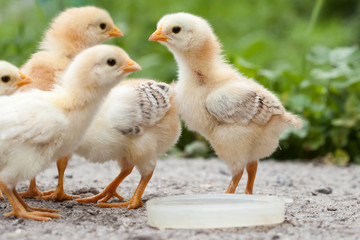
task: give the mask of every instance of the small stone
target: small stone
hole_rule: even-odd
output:
[[[330,211],[337,211],[337,208],[332,207],[328,207],[327,210]]]
[[[81,188],[76,191],[75,192],[76,195],[83,194],[91,193],[95,195],[99,193],[99,192],[96,188],[90,187],[92,188],[83,188],[85,187]]]
[[[319,195],[315,192],[312,192],[310,193],[314,196],[315,196]]]
[[[72,204],[68,204],[64,207],[70,209],[74,207],[74,205]]]
[[[331,194],[332,192],[332,188],[328,187],[323,187],[325,188],[320,188],[315,190],[316,192],[324,194]]]
[[[219,173],[226,176],[230,176],[231,175],[230,172],[226,171],[222,169],[221,170],[220,168]]]
[[[147,235],[142,235],[144,236],[137,236],[132,239],[134,240],[151,240],[155,239],[151,236]]]
[[[274,240],[280,239],[281,235],[280,237],[280,234],[277,234],[273,235],[271,239]]]

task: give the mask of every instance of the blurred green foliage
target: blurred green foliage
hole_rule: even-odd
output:
[[[272,156],[280,159],[297,158],[311,159],[320,156],[326,156],[328,161],[343,164],[353,161],[360,163],[359,103],[360,83],[360,66],[358,45],[360,41],[360,2],[356,0],[272,0],[244,1],[224,0],[154,0],[150,1],[142,0],[131,1],[119,0],[19,0],[15,1],[0,0],[0,36],[1,58],[21,66],[36,49],[44,31],[53,17],[66,8],[76,6],[94,5],[106,9],[112,16],[116,25],[123,31],[125,37],[108,41],[122,47],[144,68],[141,72],[135,73],[132,77],[145,77],[170,82],[176,79],[177,67],[172,55],[164,46],[154,42],[148,42],[148,38],[156,28],[156,23],[164,14],[181,11],[193,13],[208,19],[224,46],[224,55],[245,75],[254,78],[277,94],[287,108],[305,119],[305,127],[299,131],[289,130],[282,135],[281,148]],[[185,129],[174,153],[186,156],[213,156],[208,144],[201,136]]]

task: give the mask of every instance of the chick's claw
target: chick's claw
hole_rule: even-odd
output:
[[[97,202],[102,203],[106,203],[111,197],[115,197],[122,201],[124,201],[124,198],[121,196],[115,191],[110,191],[104,190],[104,191],[92,197],[77,199],[75,200],[79,203],[93,203]]]
[[[59,218],[60,216],[61,215],[52,213],[48,212],[36,211],[31,211],[15,212],[13,211],[3,215],[6,218],[13,216],[20,218],[30,219],[40,221],[48,221],[52,219],[50,218]]]
[[[21,197],[28,198],[36,198],[40,197],[44,195],[44,193],[39,190],[39,189],[35,187],[36,188],[30,188],[30,186],[28,190],[24,192],[20,192],[19,194]]]
[[[143,206],[143,204],[140,200],[140,202],[136,202],[129,200],[131,201],[119,203],[101,203],[95,204],[99,207],[103,208],[107,208],[120,207],[130,209],[135,209]]]
[[[64,192],[65,191],[61,191],[57,189],[56,190],[52,190],[47,192],[42,193],[45,195],[36,197],[36,199],[50,200],[59,201],[63,201],[75,199],[80,198],[82,197],[78,195],[69,195]]]

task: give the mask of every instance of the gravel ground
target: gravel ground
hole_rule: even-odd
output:
[[[164,240],[171,239],[275,239],[360,239],[360,166],[339,167],[321,164],[298,162],[277,162],[270,160],[260,162],[254,189],[254,193],[290,198],[294,200],[292,204],[287,204],[285,221],[281,224],[271,226],[201,230],[158,230],[147,226],[146,207],[132,210],[118,208],[106,209],[99,208],[91,204],[78,204],[74,201],[58,202],[39,200],[25,200],[32,206],[60,209],[62,217],[48,222],[41,222],[12,218],[6,219],[0,216],[0,239],[118,239],[132,239],[143,240],[160,239]],[[144,202],[152,198],[157,197],[185,194],[208,193],[223,193],[226,189],[231,177],[225,164],[219,159],[204,160],[200,159],[187,160],[171,158],[158,161],[156,171],[145,192],[143,198]],[[87,163],[84,159],[74,158],[70,162],[66,173],[65,188],[69,193],[89,196],[102,190],[118,173],[119,169],[113,161],[102,165]],[[38,176],[38,183],[41,190],[53,189],[56,185],[57,170],[54,166]],[[139,181],[139,175],[135,170],[119,187],[118,192],[129,200]],[[10,204],[6,201],[0,201],[0,214],[11,211]],[[236,192],[242,193],[245,188],[246,174],[243,178]],[[27,183],[22,183],[17,186],[20,191],[25,190]]]

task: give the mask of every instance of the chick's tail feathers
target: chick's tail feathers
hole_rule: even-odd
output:
[[[300,129],[303,127],[303,123],[302,119],[298,116],[289,112],[285,112],[282,116],[284,121],[290,126],[294,127],[294,128],[299,130]]]

